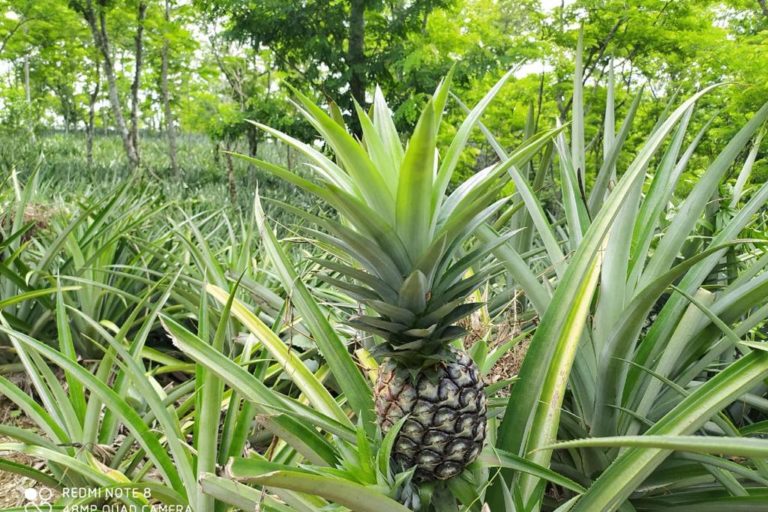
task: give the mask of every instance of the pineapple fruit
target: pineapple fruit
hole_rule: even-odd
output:
[[[425,107],[408,143],[404,148],[380,89],[376,90],[371,112],[356,108],[362,135],[361,142],[346,129],[338,109],[332,106],[330,115],[295,90],[296,106],[335,153],[335,160],[279,131],[257,123],[260,128],[300,151],[317,178],[311,181],[269,162],[251,160],[262,168],[317,196],[338,211],[340,220],[316,216],[288,205],[283,206],[321,229],[307,227],[304,231],[332,256],[319,261],[330,271],[323,278],[359,301],[363,313],[350,318],[350,324],[374,336],[370,352],[380,364],[374,395],[379,425],[384,433],[403,420],[392,455],[402,470],[414,467],[417,481],[444,480],[459,474],[481,451],[486,431],[486,398],[480,373],[460,342],[465,331],[455,324],[480,306],[467,298],[499,268],[488,263],[490,253],[502,240],[488,245],[477,241],[476,235],[507,201],[499,198],[501,188],[508,182],[510,166],[524,164],[549,140],[551,134],[532,139],[502,162],[482,170],[447,193],[460,155],[481,113],[509,76],[509,72],[467,117],[444,154],[439,156],[435,141],[448,95],[449,78],[443,81]]]
[[[393,451],[393,458],[403,468],[417,467],[416,477],[421,480],[444,480],[457,475],[479,455],[485,438],[486,420],[486,398],[477,367],[465,352],[457,351],[450,360],[425,368],[414,378],[411,373],[391,361],[387,361],[380,369],[375,389],[376,411],[383,431],[387,431],[400,420],[407,417],[398,435]]]

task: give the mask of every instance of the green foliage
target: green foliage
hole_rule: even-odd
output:
[[[768,10],[755,1],[575,0],[545,11],[533,0],[235,2],[231,0],[168,2],[148,1],[138,113],[143,164],[132,170],[118,138],[95,40],[73,1],[0,1],[0,396],[28,421],[0,426],[0,469],[54,487],[147,488],[152,502],[189,507],[191,512],[224,512],[235,507],[283,512],[325,510],[417,510],[425,512],[649,510],[763,510],[768,495],[766,378],[768,167],[766,154]],[[390,463],[398,426],[383,436],[374,421],[372,388],[379,368],[369,352],[387,336],[449,291],[459,298],[436,317],[464,316],[465,346],[488,383],[488,443],[478,459],[447,483],[425,483]],[[136,2],[97,1],[116,63],[116,92],[127,117],[135,64]],[[177,129],[178,171],[172,180],[166,133],[171,122]],[[162,55],[167,50],[171,116],[161,102]],[[93,154],[85,143],[93,106]],[[146,506],[145,498],[128,496],[123,505]],[[459,329],[438,340],[459,345]],[[400,299],[403,307],[389,307],[382,297]],[[452,90],[437,85],[451,72]],[[75,503],[59,497],[55,510]],[[229,151],[250,155],[229,161]]]
[[[370,374],[377,369],[344,322],[357,309],[354,295],[322,282],[315,247],[291,247],[272,233],[273,225],[296,220],[256,209],[258,228],[229,209],[213,208],[223,191],[202,201],[138,181],[131,186],[85,188],[45,164],[24,183],[14,173],[1,190],[5,205],[0,246],[4,300],[0,302],[0,334],[7,350],[29,375],[41,404],[1,378],[3,393],[37,424],[37,431],[2,427],[4,450],[46,459],[45,472],[23,464],[4,468],[60,485],[100,488],[130,484],[150,489],[154,500],[202,511],[261,505],[268,510],[320,510],[332,506],[366,510],[478,511],[484,502],[500,510],[615,509],[627,501],[638,507],[705,506],[709,503],[752,503],[765,492],[764,442],[752,438],[768,413],[757,394],[768,371],[759,329],[768,315],[763,244],[738,238],[765,228],[766,185],[749,185],[767,112],[765,107],[742,126],[685,197],[676,199],[669,181],[682,179],[699,146],[685,137],[706,91],[670,110],[624,170],[611,178],[609,154],[632,147],[618,136],[582,174],[571,166],[586,150],[577,137],[566,138],[561,129],[529,140],[523,153],[513,151],[484,131],[500,162],[485,172],[493,189],[508,180],[514,183],[512,213],[493,216],[496,231],[487,225],[456,248],[478,276],[496,267],[489,250],[508,272],[476,293],[487,301],[477,314],[488,324],[525,296],[520,318],[541,318],[522,337],[534,334],[520,374],[490,386],[489,437],[494,443],[460,476],[445,484],[425,485],[391,467],[388,455],[395,433],[383,437],[370,420]],[[500,343],[492,327],[471,348],[480,370],[487,373],[520,342],[520,337]],[[362,159],[331,118],[305,102],[309,115],[350,163]],[[62,210],[41,227],[24,218],[28,205],[49,202],[55,185]],[[46,138],[51,160],[65,161],[76,156],[66,137]],[[307,150],[307,155],[342,182],[353,179],[325,155]],[[745,195],[729,197],[735,187],[721,185],[736,161]],[[485,105],[483,101],[454,136],[463,143]],[[712,439],[725,435],[721,451],[747,457],[738,463],[712,452]],[[450,170],[460,161],[455,143],[438,162]],[[263,196],[291,195],[282,199],[297,205],[294,191],[262,187]],[[401,143],[380,125],[376,132],[394,152]],[[458,186],[439,207],[444,209],[472,190]],[[282,169],[279,174],[317,192],[306,178]],[[722,210],[706,206],[719,188]],[[435,125],[427,122],[420,130],[434,142]],[[655,307],[659,315],[648,330],[642,326]],[[64,387],[45,361],[63,370]],[[433,196],[402,202],[401,209],[421,199],[431,208]],[[606,119],[621,119],[607,101]],[[321,237],[311,243],[340,252]],[[557,202],[539,192],[556,188]],[[77,354],[100,359],[93,368]],[[276,174],[278,166],[262,160],[258,163]],[[268,130],[298,148],[302,143]],[[516,240],[526,229],[534,232],[526,241]],[[442,184],[449,171],[434,176]],[[178,351],[169,350],[167,332]],[[93,420],[104,406],[102,422]],[[81,198],[68,206],[71,193]],[[599,186],[606,172],[609,186]]]

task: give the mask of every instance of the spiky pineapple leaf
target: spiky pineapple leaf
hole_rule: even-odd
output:
[[[416,270],[409,275],[403,283],[399,291],[398,305],[416,314],[422,313],[426,308],[429,290],[426,276],[420,270]]]
[[[433,103],[431,100],[424,109],[408,145],[399,173],[396,203],[396,225],[398,234],[406,246],[412,261],[420,261],[431,238],[430,231],[435,210],[430,202],[435,170],[436,116]]]
[[[573,258],[532,341],[520,372],[520,382],[515,385],[499,433],[499,447],[514,453],[529,453],[532,461],[545,466],[549,464],[551,452],[534,450],[551,443],[555,438],[559,423],[560,407],[565,394],[565,388],[598,278],[600,251],[606,236],[627,195],[649,161],[660,147],[664,139],[692,104],[713,87],[709,87],[688,99],[670,115],[640,151],[588,229]],[[542,490],[537,479],[521,475],[520,480],[525,501],[538,502]],[[499,489],[495,495],[496,502],[500,504],[501,494]]]
[[[235,458],[228,465],[226,469],[227,475],[239,482],[248,482],[271,487],[283,488],[324,497],[339,504],[361,512],[409,512],[407,508],[383,494],[367,487],[341,478],[318,475],[292,467],[274,464],[252,458],[247,459]]]

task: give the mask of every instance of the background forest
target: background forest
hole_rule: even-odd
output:
[[[5,167],[44,151],[45,166],[75,166],[79,175],[93,168],[93,176],[125,176],[136,166],[159,178],[192,187],[227,183],[226,169],[231,169],[232,197],[252,173],[222,156],[221,149],[238,147],[255,156],[260,149],[290,160],[289,149],[263,146],[269,137],[246,120],[255,120],[302,138],[310,137],[313,130],[287,107],[288,84],[322,102],[334,101],[350,119],[353,99],[370,106],[372,86],[379,85],[394,108],[398,129],[412,128],[427,97],[450,68],[455,66],[454,93],[470,106],[510,67],[517,71],[486,115],[483,123],[506,144],[521,140],[530,108],[535,121],[567,118],[572,99],[572,70],[578,27],[584,25],[584,84],[602,83],[613,63],[618,111],[624,113],[638,88],[647,91],[635,123],[636,133],[645,133],[671,96],[685,96],[709,83],[730,82],[708,98],[713,113],[726,102],[730,107],[715,118],[704,147],[714,148],[760,105],[768,93],[767,8],[764,1],[557,1],[416,0],[411,2],[345,1],[195,1],[7,0],[0,5],[1,130],[8,139],[0,151]],[[494,154],[478,133],[470,151],[462,155],[464,173],[482,167]],[[587,116],[600,117],[605,103],[605,87],[594,87],[586,98]],[[767,171],[760,157],[753,175],[761,181]],[[600,145],[601,133],[586,133],[592,148]],[[711,155],[703,151],[700,166]],[[458,120],[459,108],[448,112]]]

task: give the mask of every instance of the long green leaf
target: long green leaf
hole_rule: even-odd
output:
[[[232,301],[231,313],[255,336],[286,371],[286,373],[312,404],[321,412],[341,422],[352,426],[351,422],[338,404],[323,385],[315,377],[300,358],[267,326],[243,304],[238,299]],[[211,285],[207,285],[206,290],[209,294],[222,304],[226,304],[230,294],[221,288]]]
[[[768,375],[768,353],[755,351],[732,364],[713,378],[698,388],[646,432],[648,436],[678,436],[692,434],[721,409],[736,399]],[[640,483],[672,452],[668,449],[656,448],[631,448],[623,453],[595,482],[579,500],[573,510],[575,512],[591,512],[597,510],[608,512],[618,509]]]
[[[257,406],[257,413],[267,415],[278,413],[290,413],[296,415],[301,415],[314,424],[345,439],[355,440],[354,429],[348,419],[343,422],[336,421],[331,417],[325,416],[310,409],[303,409],[300,405],[268,387],[262,382],[239,365],[223,354],[213,349],[210,345],[191,333],[172,319],[166,316],[162,316],[162,323],[171,337],[174,344],[187,355],[199,363],[204,365],[235,390]],[[220,289],[221,299],[222,303],[227,300],[227,293]]]
[[[370,389],[365,378],[358,369],[345,345],[327,319],[305,285],[301,281],[296,271],[278,242],[267,222],[257,194],[254,209],[260,234],[267,251],[276,267],[284,288],[301,313],[321,353],[327,362],[338,383],[356,414],[362,419],[367,431],[375,428],[375,418],[373,414],[373,402]]]
[[[754,438],[709,436],[659,435],[647,435],[645,436],[618,436],[598,438],[582,439],[557,443],[547,448],[554,449],[563,449],[579,447],[623,447],[660,448],[666,450],[711,454],[748,457],[752,458],[759,457],[768,458],[768,440]]]
[[[358,512],[408,512],[409,509],[385,495],[375,490],[362,485],[338,478],[328,477],[287,468],[279,471],[266,466],[256,459],[233,459],[227,467],[227,475],[238,481],[255,483],[266,486],[278,487],[321,496]]]
[[[559,424],[560,409],[578,344],[597,282],[599,252],[612,223],[628,194],[667,135],[691,105],[712,88],[710,87],[693,96],[674,111],[643,147],[595,218],[567,269],[566,275],[559,285],[552,300],[532,341],[520,372],[520,381],[514,386],[498,436],[498,447],[521,455],[530,454],[529,459],[546,468],[552,452],[537,450],[554,442]],[[534,496],[534,488],[541,490],[536,479],[522,475],[520,479],[525,501],[537,503],[541,495]],[[492,505],[501,503],[501,491],[495,490]]]
[[[433,209],[437,209],[437,207],[442,200],[449,184],[460,156],[469,139],[472,130],[479,120],[482,114],[501,89],[504,84],[515,72],[514,68],[508,71],[480,101],[466,117],[443,158],[443,162],[440,166],[436,179],[432,197]]]
[[[397,232],[407,248],[412,261],[416,261],[421,258],[431,237],[430,230],[436,208],[432,206],[431,195],[435,170],[436,113],[431,100],[424,109],[410,140],[399,173],[395,212]]]
[[[530,474],[551,482],[578,493],[584,492],[585,488],[572,480],[557,473],[549,469],[538,465],[524,458],[511,453],[498,450],[486,450],[479,456],[479,461],[491,467],[501,467]],[[556,444],[553,449],[560,448]]]
[[[40,342],[22,334],[10,331],[3,327],[0,328],[5,332],[14,336],[22,343],[35,350],[80,380],[85,387],[100,398],[107,407],[117,413],[122,419],[128,429],[135,435],[137,440],[146,451],[149,458],[155,463],[162,474],[179,493],[186,496],[186,492],[177,470],[175,464],[168,455],[165,449],[160,443],[155,433],[151,431],[131,406],[104,383],[88,371],[57,351]]]

